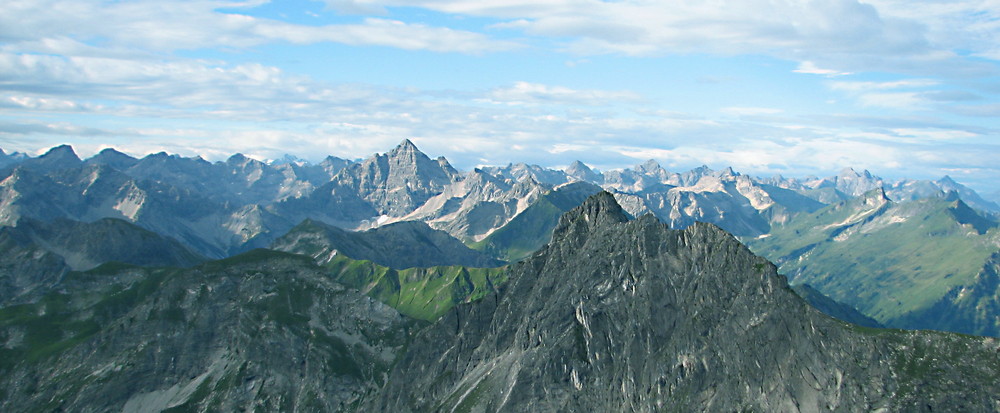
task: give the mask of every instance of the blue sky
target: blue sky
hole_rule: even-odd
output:
[[[108,146],[138,156],[161,151],[221,161],[237,151],[264,160],[288,153],[315,161],[329,154],[351,159],[389,150],[406,137],[431,156],[445,156],[458,168],[524,162],[559,168],[577,159],[601,169],[629,167],[651,158],[678,172],[703,164],[758,175],[831,175],[845,167],[863,168],[888,178],[936,179],[946,174],[986,194],[1000,190],[1000,1],[806,0],[693,1],[498,0],[186,1],[6,0],[0,10],[0,148],[35,155],[56,144],[70,143],[84,158]]]

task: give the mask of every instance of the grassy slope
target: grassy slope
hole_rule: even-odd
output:
[[[434,321],[458,303],[474,301],[484,296],[495,287],[506,280],[505,268],[470,268],[459,266],[443,266],[397,270],[382,266],[366,260],[356,260],[339,255],[324,265],[339,282],[359,290],[395,308],[403,314],[422,320]]]
[[[859,201],[850,201],[825,208],[815,213],[798,217],[785,226],[776,228],[769,237],[750,241],[749,245],[756,252],[778,263],[782,272],[788,274],[794,284],[808,283],[832,298],[849,304],[881,322],[891,325],[893,320],[931,305],[953,287],[971,282],[986,260],[996,250],[1000,235],[995,227],[982,232],[982,223],[970,224],[963,203],[938,198],[899,204],[861,205]],[[854,225],[833,226],[850,220]]]

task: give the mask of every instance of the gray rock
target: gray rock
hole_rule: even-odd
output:
[[[610,194],[600,193],[563,217],[550,245],[511,269],[509,279],[498,294],[455,309],[419,335],[395,368],[379,396],[369,399],[365,408],[379,411],[843,411],[995,410],[998,403],[998,344],[993,340],[940,334],[859,328],[830,318],[809,306],[790,289],[771,263],[750,253],[742,244],[714,225],[698,223],[680,231],[671,230],[649,215],[630,222]]]

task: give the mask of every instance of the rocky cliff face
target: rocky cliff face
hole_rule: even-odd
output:
[[[394,216],[404,215],[414,210],[433,196],[442,192],[447,185],[459,178],[458,173],[445,162],[432,160],[417,149],[410,140],[405,140],[389,153],[376,155],[359,164],[352,165],[338,173],[333,179],[338,185],[349,188],[376,208],[379,214]]]
[[[856,328],[820,314],[795,295],[769,262],[752,254],[730,235],[710,224],[696,224],[682,231],[671,230],[649,215],[631,222],[611,195],[602,192],[562,218],[550,245],[511,269],[508,282],[498,293],[473,304],[456,307],[434,326],[420,334],[393,371],[385,389],[366,406],[379,411],[841,411],[994,410],[998,404],[997,342],[989,339]]]

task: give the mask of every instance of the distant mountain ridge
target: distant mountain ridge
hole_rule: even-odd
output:
[[[0,227],[28,219],[48,224],[62,220],[90,223],[107,218],[119,219],[175,240],[193,252],[209,258],[222,258],[268,246],[306,220],[350,231],[361,231],[417,220],[474,248],[501,260],[520,260],[548,241],[558,216],[597,191],[608,190],[631,217],[652,214],[672,228],[682,229],[700,222],[714,223],[752,245],[772,244],[757,251],[779,262],[795,283],[807,282],[834,299],[856,307],[883,323],[904,315],[890,309],[900,286],[930,282],[934,287],[910,298],[922,303],[911,310],[919,311],[954,288],[973,288],[975,274],[1000,247],[991,237],[999,207],[948,177],[933,181],[888,181],[868,172],[847,168],[834,176],[823,178],[752,177],[727,168],[716,171],[704,165],[685,172],[669,172],[653,159],[626,170],[598,171],[578,161],[562,171],[521,163],[457,171],[444,157],[432,158],[421,152],[412,141],[404,140],[393,150],[355,161],[329,157],[315,166],[294,158],[268,163],[237,154],[220,163],[159,153],[137,159],[110,148],[82,161],[68,145],[59,146],[36,158],[16,154],[0,156]],[[837,227],[841,222],[826,222],[818,227],[841,228],[838,233],[809,229],[830,241],[811,255],[799,254],[791,264],[791,251],[807,247],[792,231],[805,220],[843,204],[864,203],[870,191],[880,191],[879,199],[896,210],[919,209],[935,198],[961,200],[940,221],[973,228],[968,237],[936,238],[939,250],[962,251],[951,256],[972,258],[955,266],[962,271],[941,270],[944,260],[919,270],[844,262],[841,255],[820,253],[835,250],[841,238],[851,245],[876,229],[870,224]],[[813,281],[804,273],[821,268],[856,268],[865,271],[886,271],[901,283],[882,283],[879,288],[856,295],[867,277],[883,277],[872,273]],[[877,232],[884,239],[879,248],[922,241],[927,235],[909,227],[892,225],[883,218]],[[993,314],[967,314],[955,319],[986,320]],[[949,328],[944,324],[925,325],[915,321],[905,326]],[[993,332],[992,327],[974,327],[962,331]],[[865,256],[875,262],[894,255]],[[45,265],[50,278],[61,271]],[[918,273],[925,281],[903,280]],[[870,300],[857,298],[876,293],[880,295]],[[18,246],[17,257],[30,252]],[[965,305],[961,311],[979,311]]]
[[[544,193],[569,182],[584,181],[614,192],[620,203],[633,215],[652,212],[673,226],[684,227],[698,221],[715,223],[738,236],[756,236],[768,233],[772,225],[787,222],[792,216],[861,195],[868,190],[884,186],[888,197],[901,203],[955,191],[971,208],[1000,213],[1000,207],[947,177],[937,181],[912,181],[888,182],[865,171],[844,170],[838,175],[826,178],[753,178],[727,168],[716,172],[705,166],[681,173],[667,171],[652,159],[631,169],[598,172],[577,161],[564,171],[523,164],[480,168],[465,174],[454,169],[446,159],[426,157],[410,140],[406,140],[386,154],[377,154],[359,162],[330,157],[315,166],[300,161],[265,163],[237,154],[222,162],[211,163],[198,158],[185,158],[160,152],[137,159],[109,148],[88,159],[80,160],[69,146],[57,146],[38,158],[8,155],[0,173],[8,177],[22,170],[66,184],[65,179],[55,178],[79,169],[78,175],[93,174],[96,167],[104,165],[99,175],[117,174],[118,195],[110,207],[122,212],[92,212],[88,215],[55,209],[49,216],[31,216],[40,219],[58,217],[85,220],[107,217],[122,218],[158,232],[164,231],[206,255],[220,257],[266,245],[304,219],[315,219],[347,229],[364,229],[388,222],[419,219],[464,241],[479,241],[511,220]],[[200,222],[199,228],[167,230],[151,222],[138,222],[139,211],[179,198],[191,199],[188,204],[206,205],[206,211],[190,213],[184,219]],[[61,196],[79,196],[88,190],[86,184],[54,189]],[[0,217],[19,213],[0,206]],[[140,190],[127,195],[126,181]],[[180,216],[181,209],[165,213]],[[2,197],[8,202],[12,195]]]
[[[332,260],[335,255],[342,254],[356,260],[369,260],[378,264],[397,269],[457,265],[471,267],[498,267],[506,263],[470,249],[459,241],[442,231],[432,229],[423,222],[400,222],[361,232],[352,232],[314,221],[306,220],[275,241],[270,247],[271,249],[310,256],[324,264]]]
[[[755,252],[774,261],[794,284],[809,284],[829,297],[855,307],[887,326],[901,328],[925,328],[1000,336],[1000,312],[994,311],[996,293],[990,287],[990,272],[982,273],[1000,250],[1000,222],[974,211],[955,192],[908,202],[893,202],[881,187],[852,199],[828,206],[814,213],[801,215],[764,237],[746,242]],[[955,300],[960,296],[969,298],[961,306]]]

